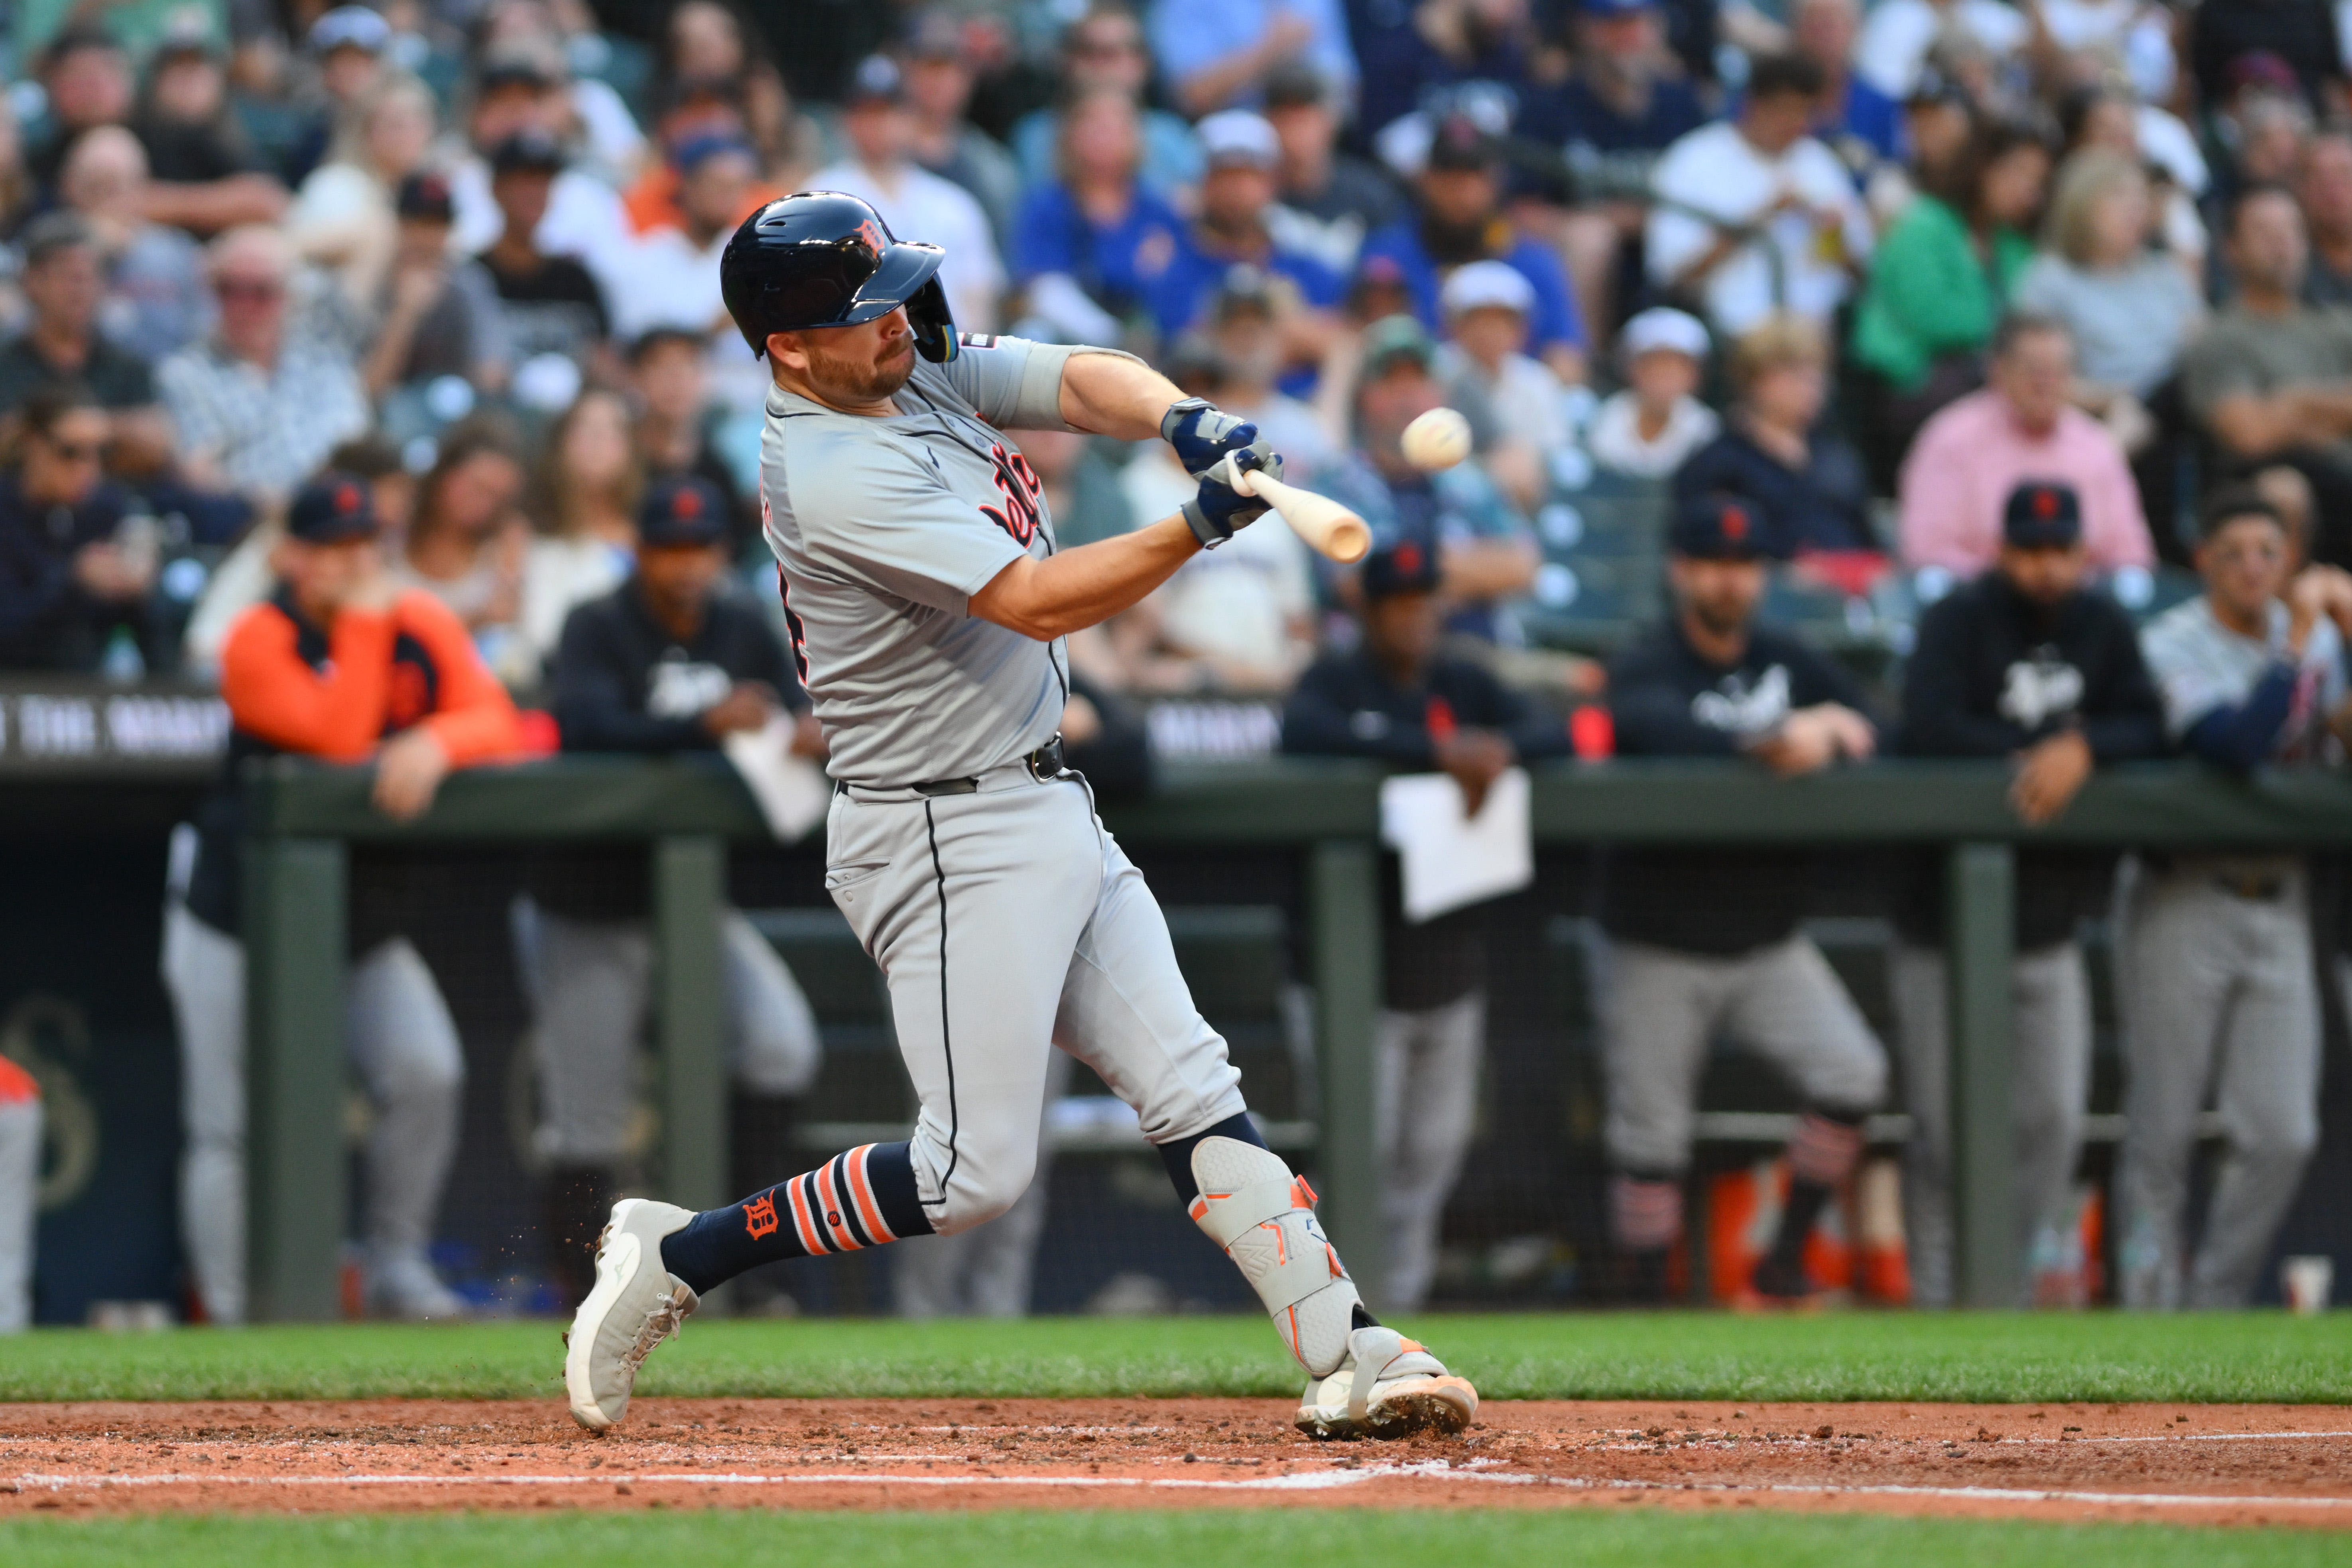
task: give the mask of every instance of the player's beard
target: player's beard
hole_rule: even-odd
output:
[[[898,348],[877,363],[834,355],[811,340],[803,347],[809,359],[811,384],[829,402],[843,404],[876,402],[894,395],[911,376],[917,354],[912,335],[899,339]]]

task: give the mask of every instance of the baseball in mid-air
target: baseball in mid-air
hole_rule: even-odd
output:
[[[1412,420],[1402,432],[1401,445],[1404,458],[1416,468],[1426,472],[1452,468],[1469,455],[1472,448],[1472,432],[1466,418],[1458,411],[1446,406],[1428,410]]]

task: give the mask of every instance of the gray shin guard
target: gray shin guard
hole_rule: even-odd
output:
[[[1188,1209],[1195,1223],[1226,1252],[1259,1296],[1292,1353],[1311,1377],[1323,1378],[1338,1369],[1345,1358],[1360,1296],[1313,1215],[1314,1194],[1302,1178],[1295,1177],[1283,1159],[1265,1149],[1219,1135],[1202,1139],[1192,1153],[1192,1171],[1200,1193]]]

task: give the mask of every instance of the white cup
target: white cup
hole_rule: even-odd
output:
[[[2281,1263],[2282,1291],[2289,1310],[2298,1315],[2317,1314],[2328,1309],[2332,1289],[2333,1259],[2329,1256],[2304,1255],[2285,1257]]]

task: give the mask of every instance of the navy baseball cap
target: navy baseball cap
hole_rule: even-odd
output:
[[[1767,554],[1764,525],[1750,503],[1740,498],[1719,493],[1694,498],[1682,504],[1669,531],[1669,546],[1673,553],[1688,558],[1706,560],[1757,560]]]
[[[2074,488],[2062,482],[2028,480],[2015,487],[2003,508],[2003,542],[2018,549],[2062,549],[2073,547],[2082,538],[2082,520],[2079,496]]]
[[[877,54],[867,57],[857,65],[843,98],[845,107],[878,101],[895,104],[904,98],[903,75],[898,64],[887,56]]]
[[[547,132],[528,128],[500,141],[490,153],[490,166],[494,175],[519,173],[560,173],[569,161],[562,144]]]
[[[1415,534],[1387,542],[1366,557],[1361,565],[1360,582],[1366,601],[1409,593],[1434,592],[1440,582],[1438,553],[1433,542]]]
[[[639,508],[637,521],[639,543],[655,548],[705,547],[725,543],[730,532],[726,504],[719,491],[708,481],[691,475],[657,481],[650,488]]]
[[[1426,168],[1433,172],[1487,172],[1502,162],[1501,143],[1466,112],[1448,115],[1436,125],[1427,154]]]
[[[433,172],[418,172],[404,177],[395,195],[395,211],[398,217],[448,223],[454,222],[454,198],[448,180],[442,174]]]
[[[295,496],[289,511],[286,529],[289,537],[306,543],[329,544],[377,536],[381,526],[373,510],[372,490],[367,481],[353,474],[332,469],[322,472]]]
[[[720,133],[695,136],[678,147],[671,160],[681,177],[691,177],[707,161],[722,155],[740,154],[757,162],[757,151],[750,142],[739,136]]]

